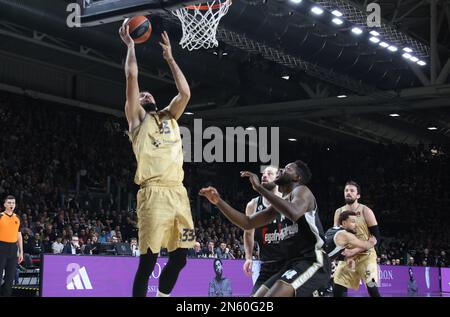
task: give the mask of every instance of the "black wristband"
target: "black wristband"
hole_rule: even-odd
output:
[[[378,243],[380,240],[380,233],[378,225],[376,225],[374,226],[368,227],[370,234],[374,236],[377,240]]]

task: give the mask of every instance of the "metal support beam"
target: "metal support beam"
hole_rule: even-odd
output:
[[[428,86],[430,85],[430,81],[422,71],[422,70],[418,68],[419,67],[414,64],[410,63],[408,63],[411,69],[418,78],[420,81],[424,86]]]
[[[300,85],[303,89],[308,95],[311,99],[317,98],[317,95],[316,94],[311,88],[308,84],[302,82],[301,84],[300,82]]]
[[[302,121],[315,126],[325,129],[335,132],[343,134],[368,141],[374,143],[378,144],[379,142],[379,140],[370,138],[354,133],[341,129],[336,128],[323,124],[318,123],[318,122],[307,120],[300,120]]]
[[[444,66],[441,71],[441,72],[436,80],[436,84],[441,85],[439,84],[444,84],[448,77],[450,70],[450,58],[449,58]]]
[[[393,22],[396,23],[401,21],[410,14],[425,3],[424,1],[421,1],[419,2],[409,10],[397,19],[393,19]]]
[[[391,20],[391,22],[392,24],[395,20],[399,12],[399,9],[401,5],[402,0],[398,0],[396,6],[395,5],[395,10],[393,16]]]
[[[118,69],[123,70],[123,65],[114,61],[103,58],[99,58],[88,54],[90,52],[84,47],[84,54],[80,46],[77,46],[77,49],[73,49],[61,46],[55,43],[46,42],[45,39],[49,38],[50,36],[46,34],[42,34],[36,38],[36,34],[34,33],[30,36],[21,32],[14,32],[5,28],[1,28],[3,25],[8,23],[0,20],[0,35],[4,35],[9,37],[36,44],[40,46],[49,48],[74,56],[80,57],[100,64],[105,65]],[[163,82],[173,84],[174,82],[172,79],[162,78],[159,76],[144,70],[139,72],[140,76],[146,77]]]
[[[94,104],[88,103],[66,98],[61,97],[32,90],[25,89],[15,86],[0,83],[0,91],[5,91],[17,94],[26,96],[30,96],[35,99],[43,100],[57,103],[84,109],[96,112],[112,115],[118,117],[123,117],[125,116],[123,111],[116,110],[106,107]]]
[[[438,67],[438,63],[439,55],[438,57],[437,34],[437,21],[438,17],[437,10],[437,4],[438,0],[430,0],[430,10],[431,14],[430,25],[430,36],[431,58],[431,75],[430,80],[431,84],[435,84],[436,82],[438,71],[439,73]]]
[[[448,27],[449,33],[450,31],[450,4],[445,3],[444,6],[445,13],[447,18]]]

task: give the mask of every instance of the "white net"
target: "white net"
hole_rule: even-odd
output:
[[[214,0],[204,4],[188,6],[172,11],[173,14],[178,17],[182,25],[183,35],[180,44],[184,50],[185,47],[190,51],[197,49],[203,48],[207,49],[218,46],[218,42],[216,38],[217,27],[222,17],[227,13],[232,0]]]

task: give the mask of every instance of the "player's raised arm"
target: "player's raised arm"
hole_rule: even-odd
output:
[[[125,65],[126,87],[126,97],[125,112],[129,127],[129,131],[133,130],[138,126],[145,115],[145,112],[139,102],[138,68],[135,50],[135,44],[129,33],[129,25],[125,25],[120,28],[119,33],[122,40],[127,46],[127,55]]]
[[[178,94],[173,98],[168,107],[167,107],[162,111],[167,111],[171,116],[177,120],[180,118],[183,113],[190,98],[190,88],[188,83],[183,73],[173,58],[171,46],[169,37],[166,31],[164,31],[161,36],[162,36],[162,41],[160,44],[163,50],[163,57],[166,61],[170,68],[176,84],[178,90]]]

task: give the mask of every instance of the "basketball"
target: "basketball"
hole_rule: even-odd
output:
[[[123,24],[124,26],[128,24],[129,26],[129,32],[131,37],[137,45],[138,44],[143,43],[148,40],[150,36],[152,31],[152,27],[150,21],[144,16],[135,16],[137,17],[129,18],[125,19]]]

